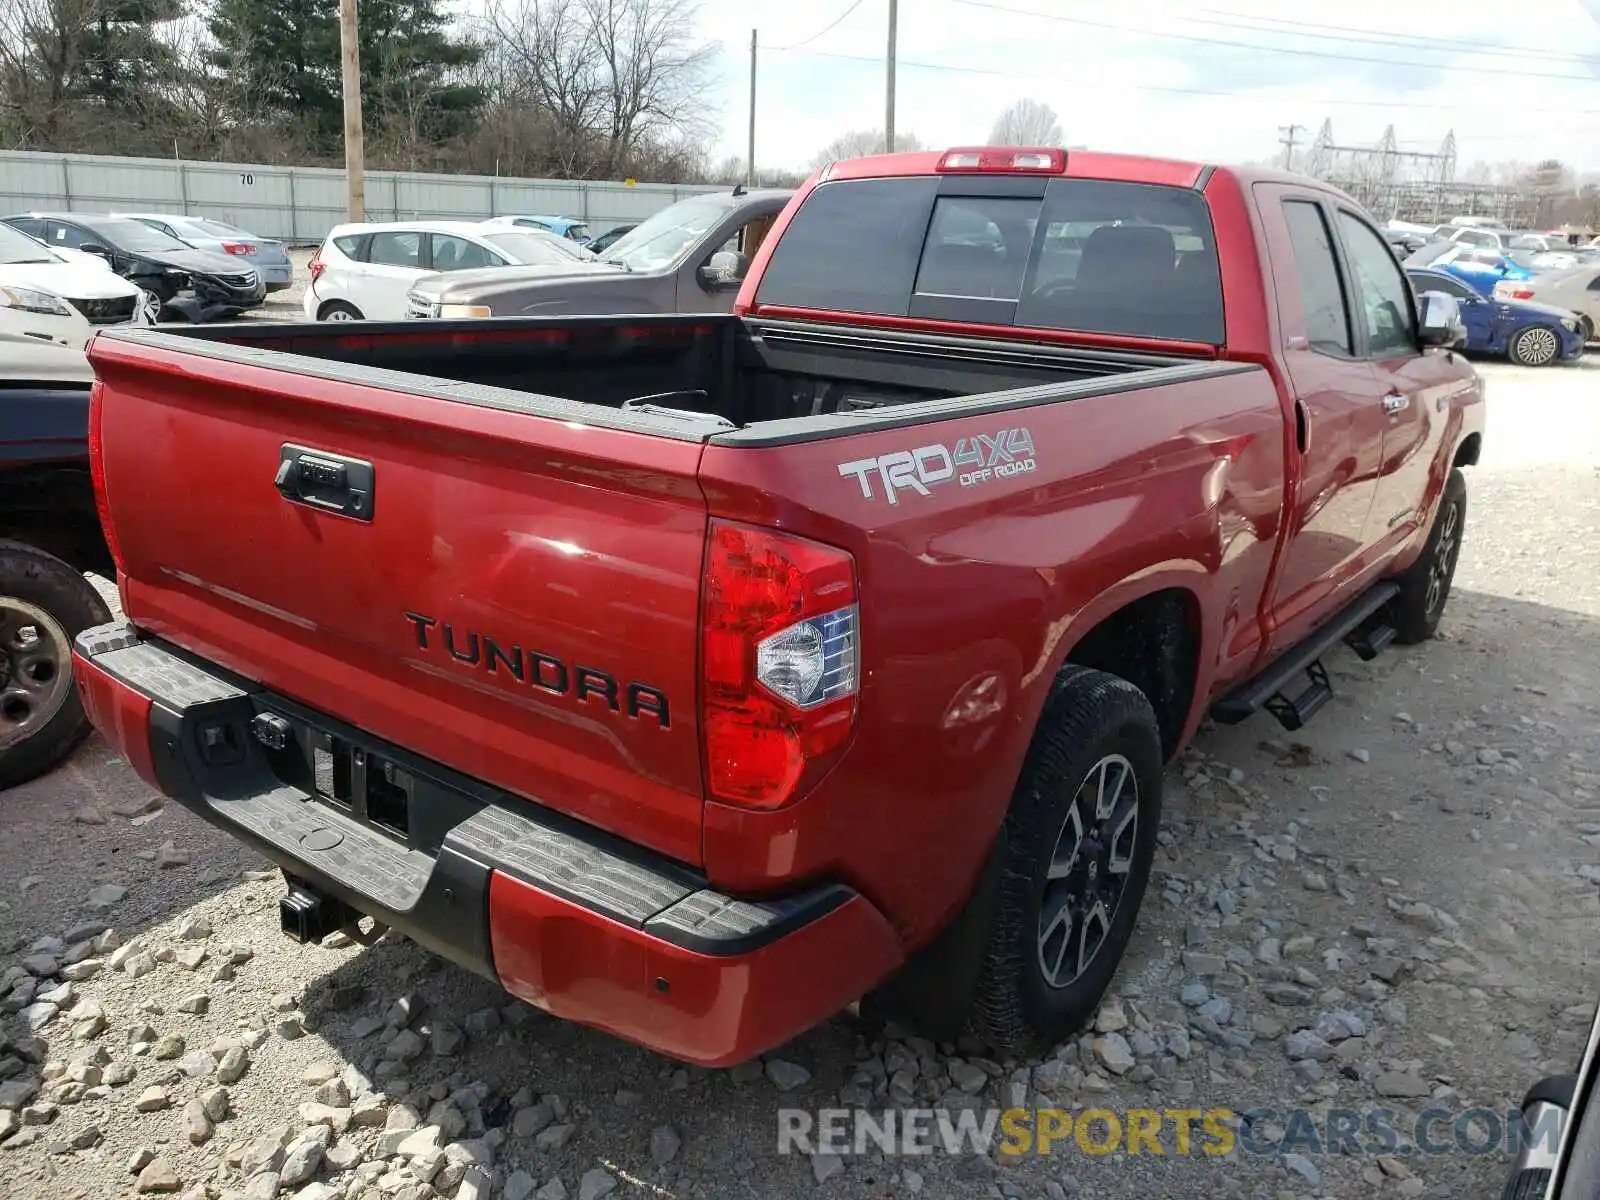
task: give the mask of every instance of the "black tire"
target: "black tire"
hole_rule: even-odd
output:
[[[1161,736],[1153,709],[1144,694],[1130,683],[1104,672],[1068,665],[1054,683],[1000,832],[998,885],[968,1030],[1002,1055],[1027,1055],[1059,1042],[1082,1028],[1093,1016],[1129,943],[1152,865],[1161,806],[1162,766]],[[1101,850],[1085,839],[1072,856],[1078,874],[1052,881],[1047,877],[1068,832],[1072,811],[1093,816],[1090,778],[1114,758],[1126,765],[1123,787],[1134,784],[1134,829],[1116,833],[1118,804],[1105,824],[1111,831],[1111,859],[1120,845],[1127,851],[1125,870],[1094,871]],[[1072,903],[1083,909],[1096,894],[1104,911],[1104,883],[1120,873],[1123,882],[1101,933],[1083,961],[1089,922],[1073,919],[1055,943],[1047,917],[1063,892],[1072,893],[1086,863],[1090,864],[1084,895]],[[1078,966],[1070,980],[1050,979],[1046,957],[1053,958],[1057,970]],[[1061,960],[1077,937],[1078,964]]]
[[[1560,360],[1560,333],[1545,326],[1530,325],[1519,332],[1513,337],[1508,348],[1508,356],[1514,364],[1529,367],[1541,367],[1551,365]]]
[[[1424,549],[1416,561],[1398,580],[1401,592],[1391,604],[1390,621],[1396,631],[1396,641],[1402,644],[1418,644],[1434,636],[1447,604],[1464,532],[1467,504],[1465,478],[1458,467],[1450,472]]]
[[[0,789],[16,786],[50,770],[84,739],[90,728],[71,678],[71,645],[79,631],[111,620],[106,604],[85,577],[65,562],[32,546],[0,539],[0,677],[0,784]],[[11,640],[21,621],[31,630],[29,646],[47,642],[47,648],[24,659]],[[7,687],[24,661],[37,689],[30,697]],[[38,695],[49,701],[28,712],[28,702]],[[34,619],[37,612],[56,624],[53,630]],[[35,728],[26,728],[33,719],[41,721]],[[8,733],[19,739],[7,744]],[[55,690],[59,679],[64,695]]]
[[[1585,345],[1593,341],[1595,337],[1594,321],[1587,315],[1579,315],[1579,331]]]
[[[363,320],[364,316],[355,306],[343,301],[330,301],[321,305],[318,310],[318,321],[343,320]]]

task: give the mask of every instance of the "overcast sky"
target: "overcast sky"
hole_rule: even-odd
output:
[[[1375,142],[1391,123],[1403,149],[1435,150],[1451,128],[1457,135],[1461,170],[1475,162],[1557,157],[1581,169],[1600,169],[1600,0],[1545,0],[1520,6],[1503,0],[1448,0],[1433,4],[1403,4],[1390,0],[1344,0],[1336,5],[1286,5],[1280,0],[1131,0],[1091,5],[1075,0],[900,0],[897,127],[937,147],[983,141],[1000,109],[1017,98],[1036,97],[1058,112],[1068,145],[1224,161],[1265,159],[1279,148],[1280,126],[1298,123],[1302,147],[1330,117],[1337,143]],[[757,161],[764,166],[801,167],[830,139],[849,129],[882,127],[888,0],[860,0],[834,28],[815,36],[852,7],[852,0],[701,0],[702,35],[722,45],[714,102],[722,120],[719,153],[743,155],[746,137],[750,29],[759,29]]]

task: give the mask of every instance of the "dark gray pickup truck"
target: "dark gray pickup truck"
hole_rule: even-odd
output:
[[[705,313],[730,311],[754,254],[793,193],[786,190],[746,190],[741,187],[727,193],[707,193],[682,200],[643,222],[594,259],[614,269],[600,273],[585,265],[569,274],[513,268],[433,274],[417,280],[408,296],[407,318],[448,318],[627,314]]]

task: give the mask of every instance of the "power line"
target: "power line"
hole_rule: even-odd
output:
[[[1001,70],[896,58],[899,67],[957,74],[1012,79],[1032,79],[1056,85],[1075,84],[1100,88],[1113,87],[1160,93],[1236,99],[1260,99],[1252,94],[1233,91],[1078,78],[1053,74],[1046,76],[1025,76],[1012,69]],[[1310,107],[1335,106],[1449,112],[1467,112],[1477,110],[1503,111],[1506,106],[1503,97],[1476,104],[1447,104],[1384,100],[1358,100],[1296,96],[1294,102]],[[880,67],[883,61],[880,57],[814,50],[794,51],[802,56],[865,63]],[[1517,113],[1546,113],[1572,115],[1600,115],[1600,109],[1578,109],[1566,106],[1525,107],[1518,105]]]
[[[1523,57],[1578,64],[1600,63],[1600,56],[1564,53],[1546,48],[1511,46],[1467,40],[1396,34],[1383,34],[1348,26],[1235,13],[1224,10],[1201,9],[1222,17],[1238,17],[1245,21],[1265,24],[1242,24],[1197,17],[1179,18],[1190,23],[1254,29],[1261,32],[1291,32],[1300,29],[1312,31],[1302,36],[1331,37],[1335,40],[1399,46],[1424,49],[1448,49],[1501,57]],[[1286,27],[1280,30],[1272,26]]]
[[[1134,35],[1225,47],[1332,60],[1367,63],[1385,66],[1443,71],[1463,71],[1475,74],[1508,75],[1526,79],[1543,79],[1594,82],[1589,76],[1555,74],[1481,66],[1456,66],[1438,63],[1426,63],[1245,42],[1124,26],[1090,19],[1011,7],[986,0],[951,0],[952,3],[993,11]]]
[[[813,43],[838,26],[854,12],[859,8],[863,0],[854,0],[841,14],[821,30],[807,38],[788,46],[778,47],[764,47],[770,50],[783,51],[792,51]]]

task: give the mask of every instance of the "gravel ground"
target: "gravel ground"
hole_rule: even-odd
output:
[[[262,862],[175,805],[162,805],[96,738],[59,771],[0,799],[0,994],[11,1048],[0,1054],[0,1192],[12,1197],[102,1197],[152,1192],[313,1200],[655,1197],[1245,1197],[1498,1196],[1508,1162],[1503,1154],[1321,1154],[1296,1133],[1291,1154],[1088,1155],[1069,1139],[1048,1156],[788,1157],[777,1153],[778,1108],[1040,1106],[1276,1110],[1248,1126],[1257,1146],[1296,1128],[1288,1109],[1507,1110],[1538,1075],[1573,1069],[1596,995],[1591,961],[1600,867],[1600,560],[1593,534],[1600,511],[1600,361],[1537,372],[1489,365],[1491,407],[1484,463],[1469,473],[1469,530],[1449,613],[1437,641],[1362,664],[1343,651],[1331,661],[1338,696],[1304,732],[1289,737],[1266,718],[1206,732],[1170,773],[1161,852],[1137,937],[1092,1036],[1067,1043],[1042,1064],[998,1063],[838,1016],[759,1064],[717,1073],[687,1068],[521,1005],[406,942],[298,949],[276,931],[279,882]]]

